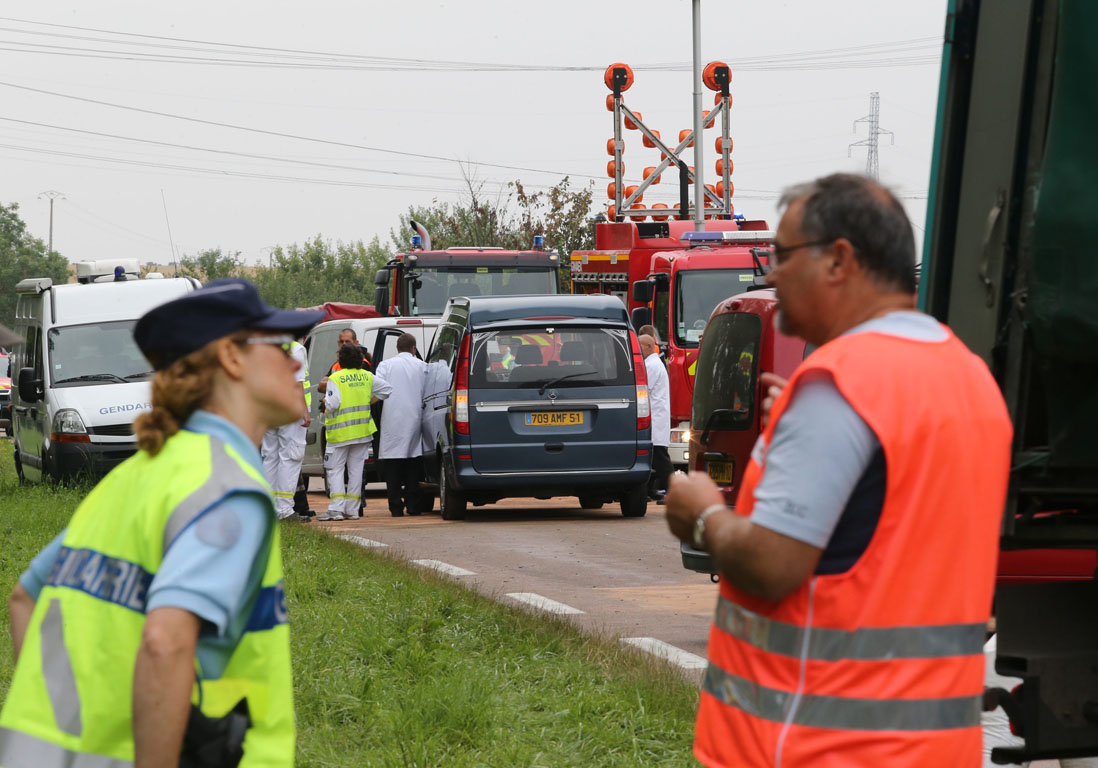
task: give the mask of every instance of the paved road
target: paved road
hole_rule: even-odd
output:
[[[579,625],[591,631],[609,633],[625,638],[651,638],[703,658],[707,634],[718,588],[707,577],[682,569],[677,542],[668,533],[662,507],[650,504],[645,518],[623,518],[616,503],[599,510],[582,510],[573,496],[547,500],[511,499],[482,507],[470,507],[466,521],[443,521],[436,510],[427,516],[393,518],[388,514],[382,486],[370,486],[376,492],[368,498],[365,516],[357,521],[311,523],[336,533],[381,543],[410,560],[430,560],[473,573],[452,577],[502,602],[517,603],[526,599],[549,610],[565,610],[539,600],[538,596],[583,613],[571,614]],[[667,653],[688,670],[700,662],[651,642],[633,641],[657,653]],[[309,493],[310,505],[319,512],[326,508],[327,498],[321,493]]]

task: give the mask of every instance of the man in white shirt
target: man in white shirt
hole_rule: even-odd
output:
[[[670,396],[668,375],[665,366],[660,358],[658,345],[652,336],[645,334],[638,339],[645,363],[651,412],[652,464],[652,474],[649,484],[649,496],[662,501],[662,495],[667,489],[672,469],[668,449],[670,441]]]
[[[378,392],[378,397],[385,400],[381,421],[379,455],[387,487],[389,508],[392,516],[402,516],[405,510],[411,515],[421,514],[422,497],[419,486],[423,471],[421,428],[426,364],[416,356],[416,337],[406,332],[397,339],[398,356],[382,361],[377,367],[377,376],[388,382],[392,388],[391,393],[384,396]]]
[[[294,496],[297,486],[304,454],[307,428],[311,420],[306,398],[309,387],[309,378],[305,347],[296,340],[290,343],[290,355],[299,365],[294,377],[299,384],[299,391],[305,416],[302,421],[266,431],[261,446],[265,476],[274,493],[278,519],[288,519],[294,517]],[[297,516],[304,521],[309,521],[308,517]]]

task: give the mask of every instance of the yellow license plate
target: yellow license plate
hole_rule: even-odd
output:
[[[584,411],[561,411],[559,412],[527,412],[525,415],[525,424],[528,426],[543,426],[547,427],[560,426],[572,426],[584,424]]]
[[[731,484],[733,481],[733,466],[732,462],[718,461],[709,461],[706,465],[706,469],[709,477],[717,483],[726,484]]]

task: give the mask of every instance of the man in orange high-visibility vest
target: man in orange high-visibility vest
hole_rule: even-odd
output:
[[[716,485],[703,474],[673,478],[667,500],[668,525],[676,536],[710,552],[721,572],[720,592],[711,634],[693,751],[706,766],[890,766],[944,765],[977,768],[981,765],[980,717],[984,672],[981,649],[992,600],[1001,516],[1006,491],[1012,429],[1004,402],[987,366],[944,326],[914,309],[914,244],[911,226],[899,201],[880,184],[860,176],[834,175],[786,191],[768,281],[777,293],[780,329],[818,346],[786,383],[769,377],[760,384],[775,401],[743,476],[734,511],[725,507]]]

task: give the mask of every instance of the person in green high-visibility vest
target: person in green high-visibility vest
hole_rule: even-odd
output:
[[[291,342],[324,317],[322,313],[270,309],[248,281],[224,278],[149,311],[136,324],[133,337],[155,371],[149,408],[134,423],[139,451],[108,474],[81,503],[66,528],[32,562],[9,598],[15,670],[0,716],[0,766],[7,768],[229,766],[293,766],[295,741],[288,621],[274,502],[257,448],[266,430],[303,419],[302,384],[294,379],[299,365],[291,356]]]
[[[358,518],[360,513],[363,471],[372,443],[372,435],[377,432],[369,407],[390,394],[391,388],[386,381],[371,374],[364,366],[363,359],[354,345],[341,346],[338,356],[339,370],[333,371],[328,380],[324,397],[326,441],[324,464],[328,479],[330,503],[325,514],[317,516],[317,521],[338,521]]]

